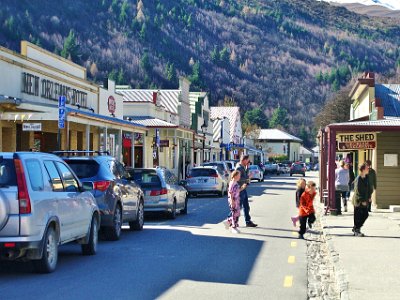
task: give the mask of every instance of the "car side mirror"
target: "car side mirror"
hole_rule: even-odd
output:
[[[94,186],[93,182],[83,182],[82,185],[82,190],[85,191],[90,191],[94,190]]]

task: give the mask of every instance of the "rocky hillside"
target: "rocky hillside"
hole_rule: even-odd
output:
[[[147,0],[58,0],[15,1],[3,0],[0,12],[0,44],[18,51],[20,39],[27,39],[87,67],[92,79],[100,82],[107,74],[121,84],[128,84],[138,88],[156,87],[163,88],[177,87],[178,76],[188,76],[192,80],[194,89],[201,89],[210,91],[214,105],[228,97],[243,108],[260,106],[269,118],[278,104],[289,111],[288,131],[298,135],[300,129],[311,132],[313,119],[328,97],[359,72],[369,70],[387,74],[394,73],[400,61],[400,26],[390,20],[361,16],[342,8],[313,0]]]

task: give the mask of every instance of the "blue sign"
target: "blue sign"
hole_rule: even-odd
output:
[[[60,96],[59,99],[58,106],[59,110],[58,127],[60,129],[64,129],[65,127],[66,106],[66,97],[64,96]]]

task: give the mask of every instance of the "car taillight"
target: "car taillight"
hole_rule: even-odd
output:
[[[7,248],[14,248],[15,247],[15,243],[11,242],[9,243],[4,243],[4,247]]]
[[[154,190],[150,191],[150,196],[157,196],[164,195],[168,194],[168,190],[165,188],[163,188],[159,190]]]
[[[27,186],[24,172],[21,160],[17,159],[14,160],[14,161],[16,172],[18,190],[19,212],[21,214],[30,214],[31,212],[31,203]]]
[[[210,177],[218,178],[218,174],[212,174]]]
[[[104,192],[105,191],[108,189],[111,183],[111,181],[98,181],[93,183],[94,185],[94,189],[97,190]]]

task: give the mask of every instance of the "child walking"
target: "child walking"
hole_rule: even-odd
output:
[[[297,188],[296,193],[296,207],[299,208],[300,199],[305,190],[306,184],[306,183],[305,179],[302,178],[298,180],[296,184]],[[296,216],[292,216],[291,219],[293,223],[293,225],[295,228],[298,220],[299,220],[299,216],[297,214]]]
[[[305,191],[300,198],[299,209],[299,215],[300,225],[299,238],[304,239],[304,234],[306,231],[306,225],[308,221],[310,229],[315,220],[316,220],[315,216],[315,212],[314,208],[313,203],[316,193],[316,184],[312,181],[307,182]]]
[[[240,172],[236,170],[232,172],[231,179],[228,190],[228,200],[231,213],[227,221],[231,230],[232,233],[239,233],[241,232],[237,229],[239,225],[240,209],[240,188],[238,182],[240,179]]]

